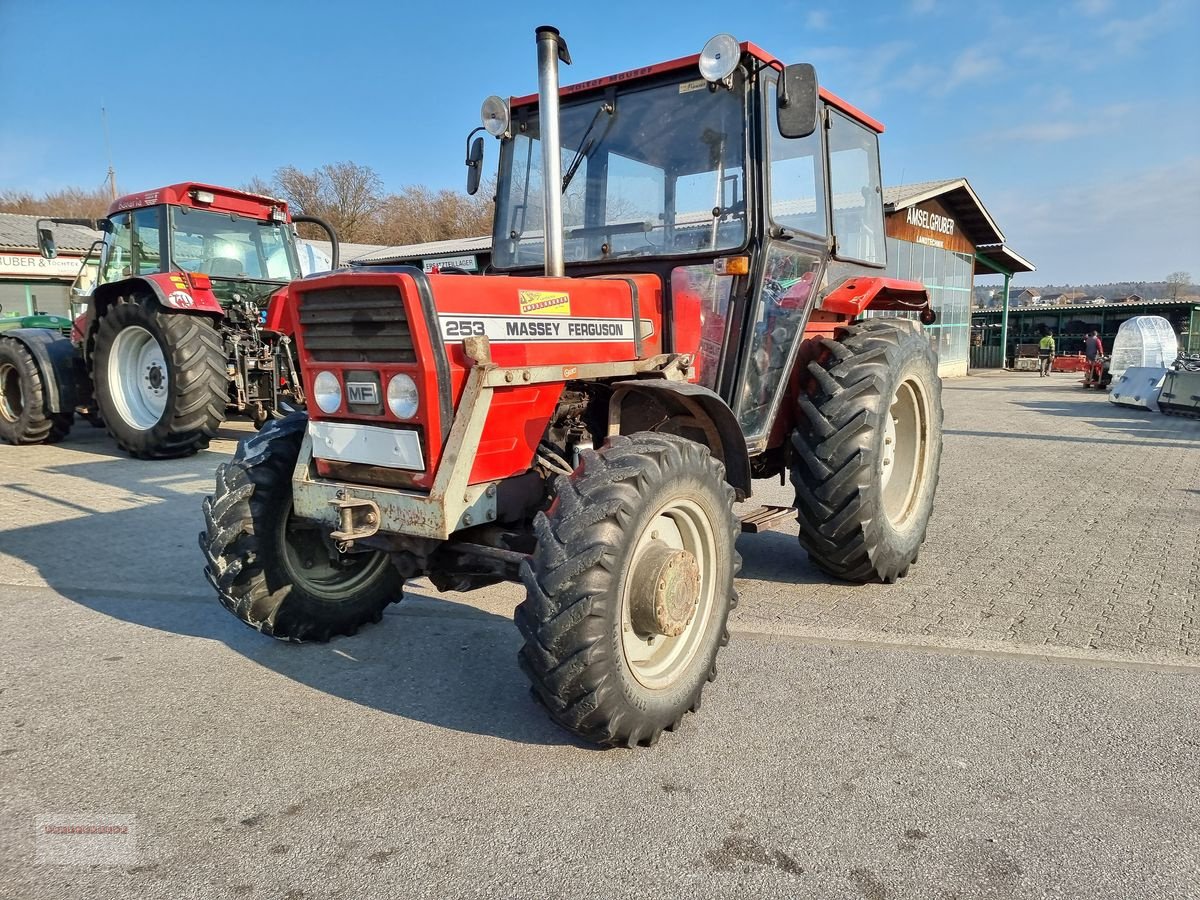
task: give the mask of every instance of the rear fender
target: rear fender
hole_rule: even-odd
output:
[[[881,277],[859,277],[850,278],[824,296],[820,305],[821,310],[856,318],[869,308],[875,310],[899,310],[925,312],[930,310],[928,293],[920,282]]]
[[[47,329],[23,328],[3,332],[3,337],[12,338],[22,344],[34,359],[43,383],[47,409],[52,413],[73,412],[82,397],[88,394],[85,369],[72,341],[58,332]]]
[[[96,288],[92,296],[92,302],[95,307],[96,317],[102,316],[118,297],[150,293],[166,310],[189,313],[206,313],[224,317],[224,311],[210,289],[192,286],[183,274],[176,273],[162,273],[134,277],[102,285]]]
[[[721,397],[707,388],[697,384],[656,379],[615,382],[609,405],[609,434],[627,434],[642,431],[664,431],[690,438],[706,445],[714,457],[723,462],[727,479],[741,501],[751,495],[751,479],[749,457],[744,435],[734,413]]]

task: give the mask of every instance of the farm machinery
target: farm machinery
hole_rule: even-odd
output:
[[[0,332],[0,438],[15,445],[59,441],[67,435],[77,412],[107,429],[121,447],[138,457],[161,458],[189,455],[206,446],[230,410],[250,415],[258,425],[304,404],[293,346],[286,286],[300,274],[292,223],[310,221],[327,232],[337,256],[337,237],[326,223],[312,216],[292,216],[284,201],[205,184],[184,183],[118,198],[98,226],[104,235],[89,251],[71,292],[76,313],[69,337],[50,327],[15,328]],[[38,246],[44,257],[56,257],[53,224],[83,220],[45,219],[38,221]],[[99,258],[93,286],[92,258]]]
[[[439,590],[468,590],[506,580],[523,582],[527,593],[514,615],[524,641],[518,660],[552,719],[582,738],[603,746],[650,745],[699,706],[736,602],[737,534],[798,519],[800,548],[829,575],[854,582],[895,582],[916,562],[932,509],[940,459],[942,411],[935,359],[921,327],[935,319],[921,284],[887,277],[878,147],[882,124],[819,86],[811,65],[784,65],[758,47],[720,34],[700,54],[560,89],[557,74],[570,55],[557,29],[538,28],[539,93],[484,102],[482,129],[500,141],[492,274],[426,273],[408,266],[333,273],[292,284],[296,344],[309,411],[271,423],[241,444],[203,505],[206,573],[226,609],[262,633],[288,641],[327,640],[378,620],[409,578],[428,576]],[[791,475],[795,505],[735,514],[735,503],[752,497],[754,481]],[[467,140],[468,190],[478,187],[485,138]]]

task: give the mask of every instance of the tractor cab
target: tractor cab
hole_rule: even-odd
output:
[[[752,450],[767,441],[786,373],[810,315],[831,297],[839,312],[837,289],[869,276],[883,277],[886,260],[877,121],[819,86],[811,65],[786,66],[755,45],[718,34],[696,55],[561,89],[557,150],[560,166],[561,256],[566,275],[654,272],[662,279],[669,342],[688,329],[692,310],[699,310],[698,378],[734,408]],[[492,263],[502,273],[523,273],[555,255],[556,228],[546,225],[545,140],[538,94],[510,99],[488,98],[483,107],[484,128],[501,141]],[[918,286],[875,284],[907,310],[927,307]]]
[[[77,283],[75,295],[89,296],[96,286],[121,282],[131,278],[167,275],[167,283],[186,282],[179,287],[197,286],[209,292],[222,307],[228,307],[236,294],[254,297],[261,305],[277,288],[299,277],[300,268],[286,203],[268,198],[204,184],[185,183],[118,198],[99,225],[105,236],[96,248],[99,258],[94,284]],[[43,255],[54,255],[53,236],[42,228],[38,236]]]

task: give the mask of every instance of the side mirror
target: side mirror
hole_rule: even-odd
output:
[[[474,195],[478,190],[481,178],[482,166],[484,155],[484,140],[481,135],[472,142],[466,162],[468,168],[467,179],[467,194]]]
[[[41,256],[47,259],[55,259],[58,254],[52,228],[40,226],[37,228],[38,238],[38,246]]]
[[[815,69],[811,64],[800,63],[787,66],[782,73],[778,93],[777,116],[779,133],[785,138],[796,139],[808,137],[816,130],[818,122],[818,103],[819,93]]]

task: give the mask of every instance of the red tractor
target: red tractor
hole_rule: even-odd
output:
[[[570,57],[556,29],[538,28],[539,95],[484,102],[484,128],[501,141],[492,273],[481,276],[374,268],[304,280],[292,286],[299,353],[310,412],[273,423],[243,442],[204,503],[206,572],[223,605],[250,626],[284,640],[326,640],[378,620],[409,578],[427,575],[440,590],[467,590],[503,580],[523,581],[528,593],[514,615],[525,642],[518,659],[550,716],[570,731],[599,745],[648,745],[698,707],[735,605],[738,532],[762,530],[784,514],[768,507],[739,517],[734,504],[751,496],[755,479],[791,475],[802,546],[815,564],[838,579],[892,582],[909,572],[925,536],[938,476],[942,415],[936,361],[919,322],[934,320],[923,286],[887,277],[878,155],[879,123],[818,86],[811,65],[784,65],[755,45],[718,35],[700,54],[559,90],[557,63]],[[484,145],[468,140],[469,188],[477,186]]]
[[[333,243],[336,269],[337,239],[329,225],[311,216],[291,216],[284,201],[205,184],[182,183],[117,199],[98,226],[105,233],[85,259],[72,293],[86,309],[76,316],[70,338],[50,329],[13,329],[0,336],[0,439],[19,445],[59,440],[68,433],[76,410],[107,429],[122,447],[137,457],[160,458],[188,455],[206,446],[230,409],[250,415],[258,425],[302,406],[303,394],[291,343],[286,285],[302,274],[292,222],[311,221],[325,230]],[[39,220],[38,247],[48,259],[57,255],[51,223],[77,220]],[[98,250],[99,258],[93,287],[91,258]]]

